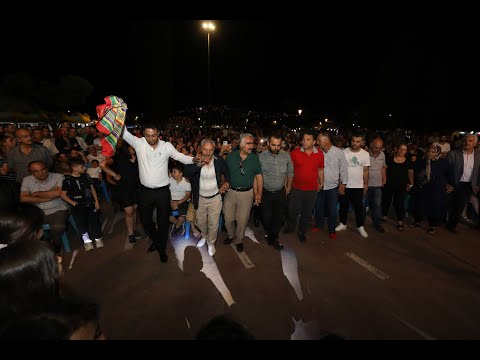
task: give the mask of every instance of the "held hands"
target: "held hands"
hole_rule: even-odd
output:
[[[229,183],[228,182],[224,182],[221,186],[218,193],[223,194],[228,191],[229,187]]]
[[[120,181],[121,179],[121,175],[117,173],[113,178],[115,181]]]
[[[345,193],[346,184],[340,184],[339,187],[338,191],[339,195],[344,195]]]
[[[255,194],[254,197],[254,206],[259,206],[261,202],[261,194]]]
[[[451,185],[447,184],[446,187],[446,191],[447,193],[451,193],[454,189]]]

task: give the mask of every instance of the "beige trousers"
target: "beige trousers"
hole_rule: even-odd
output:
[[[224,200],[223,212],[224,216],[225,224],[229,237],[234,238],[236,244],[242,243],[245,234],[245,230],[247,226],[254,197],[253,189],[245,192],[240,192],[230,189],[226,194]]]
[[[203,237],[206,239],[208,244],[213,245],[216,241],[218,232],[219,220],[222,208],[222,197],[220,194],[212,198],[207,199],[200,196],[199,199],[198,209],[196,211],[196,225],[201,232]]]

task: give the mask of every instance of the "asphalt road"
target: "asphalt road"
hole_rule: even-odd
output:
[[[181,238],[168,244],[168,263],[161,263],[158,254],[145,252],[151,242],[148,238],[141,240],[134,246],[129,246],[122,214],[113,215],[109,207],[104,229],[104,248],[87,253],[80,247],[70,270],[71,252],[64,257],[64,286],[77,294],[91,298],[101,305],[100,321],[107,338],[115,339],[193,339],[200,328],[216,315],[226,314],[246,327],[256,339],[317,339],[332,333],[348,339],[480,339],[480,231],[459,225],[459,234],[453,235],[442,228],[433,236],[426,233],[426,227],[398,232],[392,219],[387,221],[385,234],[376,233],[368,220],[365,227],[370,236],[365,240],[356,231],[353,215],[349,216],[348,230],[337,233],[337,240],[329,240],[326,231],[307,233],[307,243],[300,243],[295,234],[281,235],[281,242],[287,247],[281,253],[264,243],[262,226],[256,228],[250,224],[258,243],[246,237],[244,254],[240,256],[232,246],[223,245],[224,233],[220,232],[213,260],[206,252],[206,247],[196,248],[194,240]]]

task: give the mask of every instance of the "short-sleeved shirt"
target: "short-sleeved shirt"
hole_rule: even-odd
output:
[[[324,168],[324,153],[313,146],[313,150],[310,155],[305,152],[303,148],[296,148],[291,152],[291,156],[294,169],[294,177],[292,185],[294,188],[306,191],[317,190],[318,188],[318,171],[320,168]]]
[[[376,157],[370,154],[370,162],[368,182],[369,187],[382,187],[382,168],[386,167],[385,153],[382,150],[379,155]]]
[[[170,182],[170,187],[171,199],[174,200],[180,200],[185,197],[187,192],[191,192],[191,185],[184,177],[178,184],[177,181],[172,177],[171,176],[169,180]]]
[[[55,187],[61,187],[64,180],[64,175],[56,173],[49,173],[49,175],[45,181],[40,181],[36,179],[33,175],[28,176],[23,179],[20,192],[26,192],[30,194],[40,191],[49,191]],[[36,206],[43,210],[45,215],[49,215],[61,210],[68,210],[66,203],[60,198],[55,199],[40,203],[35,203]]]
[[[231,178],[231,182],[230,186],[237,187],[253,187],[254,181],[255,176],[262,173],[261,165],[258,157],[256,154],[250,153],[245,160],[241,161],[240,151],[232,151],[225,160],[229,169]],[[242,175],[242,167],[244,175]]]
[[[390,188],[401,190],[405,188],[409,181],[408,171],[413,168],[413,164],[408,158],[402,163],[398,163],[394,161],[394,157],[387,158],[387,171],[386,169],[387,176],[387,181],[386,186]]]
[[[94,203],[94,199],[92,194],[91,187],[93,184],[92,180],[90,176],[86,174],[83,174],[78,177],[75,177],[70,175],[66,176],[62,186],[62,190],[67,191],[67,196],[74,201],[86,207],[93,207]]]
[[[364,184],[363,177],[363,170],[365,166],[370,166],[370,156],[368,152],[362,149],[357,152],[352,152],[349,147],[343,150],[347,161],[348,171],[348,175],[347,188],[363,188]]]
[[[276,191],[282,189],[285,185],[287,177],[292,179],[294,172],[294,167],[290,155],[286,152],[282,150],[276,155],[267,150],[266,150],[259,154],[259,159],[261,164],[263,176],[263,187],[269,191]]]
[[[10,151],[7,156],[8,166],[16,172],[17,176],[16,180],[20,183],[22,182],[23,178],[30,175],[28,168],[28,164],[33,161],[41,161],[45,163],[49,169],[53,162],[53,161],[51,156],[47,148],[43,145],[33,144],[31,151],[28,155],[21,151],[21,147],[17,146]]]

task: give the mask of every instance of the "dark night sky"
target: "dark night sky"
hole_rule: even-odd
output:
[[[369,124],[380,126],[388,113],[393,113],[398,124],[412,125],[421,122],[434,123],[448,121],[470,125],[477,123],[480,76],[478,49],[480,41],[479,19],[471,17],[438,17],[432,18],[405,16],[322,16],[317,19],[295,20],[280,19],[260,20],[217,20],[217,30],[212,36],[212,57],[213,103],[246,106],[254,109],[293,113],[300,107],[307,113],[335,117],[346,122],[356,111],[361,119]],[[54,81],[61,75],[70,74],[82,76],[94,84],[95,90],[84,111],[91,111],[106,96],[112,94],[122,97],[134,111],[153,111],[160,107],[165,111],[179,109],[186,105],[204,105],[207,100],[207,38],[198,21],[138,19],[125,21],[123,26],[112,32],[87,18],[75,19],[52,19],[43,17],[39,20],[32,18],[3,22],[0,26],[3,43],[1,75],[17,71],[27,71],[40,79]]]

